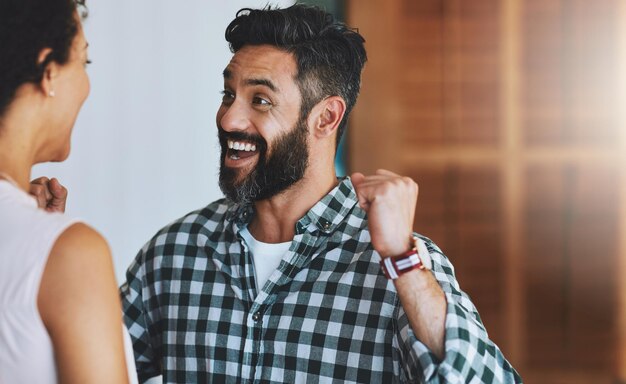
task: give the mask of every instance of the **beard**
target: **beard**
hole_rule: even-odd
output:
[[[233,132],[229,133],[219,128],[219,139],[222,151],[221,158],[219,181],[220,188],[226,197],[236,203],[247,204],[273,197],[286,190],[303,178],[308,165],[309,155],[307,136],[307,127],[304,119],[300,118],[292,129],[274,140],[270,153],[268,150],[268,146],[265,140],[258,135],[251,135],[240,132]],[[242,175],[245,170],[225,167],[225,159],[229,151],[227,144],[227,139],[236,140],[243,140],[256,144],[259,153],[258,164],[246,175]]]

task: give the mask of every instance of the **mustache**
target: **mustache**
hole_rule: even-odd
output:
[[[267,148],[267,142],[260,135],[237,131],[232,132],[228,132],[222,129],[223,128],[218,128],[218,138],[220,143],[223,148],[227,148],[227,140],[240,141],[244,141],[252,143],[256,145],[258,150],[262,151]]]

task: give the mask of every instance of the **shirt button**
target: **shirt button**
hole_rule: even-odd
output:
[[[253,321],[258,322],[261,317],[261,316],[260,312],[255,312],[252,317]]]

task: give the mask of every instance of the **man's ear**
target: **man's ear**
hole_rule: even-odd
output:
[[[321,138],[331,136],[336,132],[344,116],[346,109],[345,101],[340,96],[330,96],[318,103],[313,109],[309,116],[309,126],[313,128],[313,132],[316,136]]]
[[[45,96],[51,97],[55,97],[54,80],[58,75],[59,65],[55,61],[51,61],[46,64],[40,84],[41,91],[43,92]],[[45,48],[40,51],[38,58],[38,63],[40,64],[44,63],[52,51],[52,48]]]

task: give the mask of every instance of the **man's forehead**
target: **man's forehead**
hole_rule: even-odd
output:
[[[230,79],[237,78],[243,80],[250,78],[263,78],[278,82],[285,79],[293,81],[296,71],[296,67],[295,60],[292,54],[268,45],[263,45],[259,46],[245,46],[235,53],[223,73],[225,79]]]

